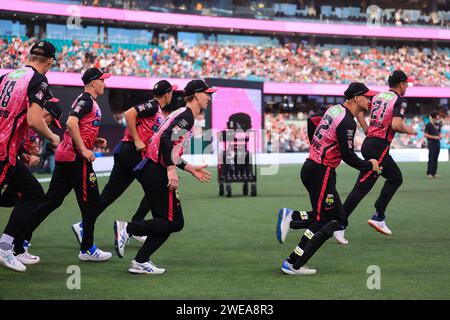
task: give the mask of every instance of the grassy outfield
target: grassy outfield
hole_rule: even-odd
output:
[[[295,247],[301,235],[300,231],[291,230],[285,244],[281,245],[276,241],[275,228],[278,209],[284,206],[310,210],[309,197],[298,179],[299,165],[281,167],[277,176],[259,176],[257,198],[243,197],[241,184],[233,184],[233,198],[219,198],[216,181],[204,185],[181,172],[180,192],[185,219],[185,228],[179,233],[173,235],[152,258],[156,264],[167,269],[166,275],[158,276],[131,275],[126,271],[138,248],[138,243],[133,240],[126,248],[124,259],[119,259],[114,251],[112,222],[116,219],[129,220],[142,197],[140,185],[136,183],[98,219],[96,231],[96,243],[100,248],[114,252],[113,259],[105,263],[82,262],[77,259],[78,247],[70,226],[81,218],[73,192],[35,233],[32,252],[42,258],[38,265],[30,266],[24,275],[0,268],[0,299],[7,299],[414,299],[446,299],[450,297],[449,249],[450,243],[450,163],[438,164],[442,179],[428,180],[425,175],[426,163],[400,164],[404,178],[404,183],[392,201],[387,213],[387,222],[394,234],[390,237],[382,236],[367,225],[367,220],[373,212],[373,204],[383,183],[382,178],[352,216],[346,236],[350,243],[346,246],[338,246],[332,237],[312,259],[308,265],[318,269],[317,275],[307,277],[283,275],[280,270],[281,262]],[[357,172],[343,164],[338,171],[338,189],[343,201],[355,182]],[[69,265],[78,265],[81,269],[81,290],[69,290],[66,285]],[[369,290],[366,285],[368,277],[367,268],[375,264],[381,268],[381,290]],[[0,208],[0,226],[3,231],[11,209]],[[99,178],[101,189],[108,178]]]

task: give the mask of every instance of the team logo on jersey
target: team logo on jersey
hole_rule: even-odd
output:
[[[332,194],[327,194],[327,196],[325,202],[328,205],[332,205],[334,202],[334,195]]]
[[[97,181],[97,179],[95,173],[90,173],[89,178],[89,180],[93,187],[94,185],[95,187],[95,185]]]
[[[96,117],[101,117],[102,116],[101,111],[102,110],[98,109],[96,111]]]
[[[160,124],[163,122],[163,118],[159,117],[157,119],[157,123]]]

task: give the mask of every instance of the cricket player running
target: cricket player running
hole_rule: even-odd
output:
[[[144,103],[131,108],[124,113],[127,120],[127,126],[122,141],[114,148],[114,165],[109,179],[100,196],[100,204],[98,216],[110,205],[122,195],[135,179],[134,167],[139,164],[146,152],[150,139],[157,130],[164,119],[163,110],[172,100],[173,91],[177,89],[177,85],[171,85],[167,80],[160,80],[153,86],[154,98]],[[138,212],[133,218],[133,220],[142,220],[141,216],[146,214],[150,209],[150,205],[144,196],[141,202]],[[82,221],[73,225],[72,228],[79,243],[82,241],[83,227]],[[141,237],[133,236],[136,240],[142,243],[145,241],[145,237]]]
[[[334,232],[343,222],[346,216],[338,193],[336,189],[336,169],[342,160],[353,168],[362,171],[380,171],[377,160],[372,159],[368,161],[362,160],[353,152],[353,141],[356,128],[354,117],[361,112],[369,108],[369,98],[377,93],[370,90],[362,83],[351,83],[344,93],[346,100],[343,104],[333,106],[328,109],[317,127],[311,144],[309,157],[301,168],[301,179],[309,193],[311,205],[313,209],[313,221],[302,237],[299,243],[289,257],[282,264],[281,271],[290,275],[306,275],[315,274],[316,270],[304,266],[320,247],[332,236]],[[280,227],[289,230],[290,220],[284,218],[285,226]]]
[[[145,158],[136,168],[137,178],[143,188],[152,208],[153,219],[129,222],[116,221],[114,224],[116,253],[122,258],[124,254],[124,249],[130,236],[134,235],[141,236],[147,236],[146,240],[129,267],[129,272],[139,274],[163,274],[165,270],[154,265],[150,258],[155,251],[163,245],[172,233],[181,231],[184,225],[184,220],[180,201],[178,195],[178,186],[179,180],[176,170],[176,166],[191,173],[195,178],[202,182],[210,181],[212,175],[204,169],[206,165],[199,166],[188,164],[181,159],[185,149],[185,145],[190,139],[194,124],[194,119],[201,111],[206,109],[211,100],[211,94],[217,90],[209,87],[203,80],[191,80],[184,89],[186,106],[175,111],[166,118],[150,141]]]
[[[96,247],[94,243],[94,227],[99,209],[100,198],[96,176],[93,170],[92,163],[95,159],[95,155],[92,150],[95,145],[102,147],[106,147],[106,140],[97,137],[101,121],[101,110],[96,100],[98,96],[104,93],[105,85],[104,80],[112,75],[95,68],[90,68],[83,74],[82,79],[85,86],[84,92],[77,97],[72,106],[67,122],[67,129],[64,134],[64,139],[56,150],[55,159],[56,164],[48,190],[43,200],[36,208],[32,215],[30,224],[24,236],[30,236],[47,217],[52,212],[61,206],[66,196],[74,189],[82,217],[84,230],[79,256],[79,260],[103,261],[108,260],[113,255],[109,252],[105,252]]]
[[[28,63],[25,67],[16,70],[0,77],[0,137],[0,191],[9,189],[20,193],[21,197],[15,202],[13,210],[3,233],[0,237],[0,264],[12,270],[22,272],[26,271],[26,266],[19,260],[23,255],[16,257],[13,253],[13,243],[25,230],[34,207],[43,197],[44,193],[40,184],[22,161],[17,159],[19,149],[26,138],[29,128],[49,140],[52,147],[56,149],[61,139],[51,131],[44,120],[44,103],[52,97],[45,75],[50,69],[55,59],[56,48],[49,42],[39,40],[31,48]],[[23,249],[21,243],[19,247]]]
[[[376,95],[372,100],[369,129],[366,137],[361,148],[361,153],[365,159],[376,159],[384,169],[380,174],[369,170],[361,171],[353,189],[348,196],[343,205],[347,218],[344,225],[340,228],[342,241],[345,243],[348,241],[344,238],[344,230],[348,224],[348,218],[360,202],[372,188],[380,175],[386,180],[378,198],[375,203],[375,209],[376,211],[368,221],[369,225],[379,232],[385,235],[391,235],[392,233],[385,222],[385,212],[388,205],[395,193],[401,185],[403,181],[401,170],[389,153],[391,143],[396,133],[416,134],[414,128],[405,124],[403,119],[407,108],[407,102],[404,96],[408,87],[408,83],[414,81],[401,70],[396,70],[391,73],[388,79],[389,91],[383,92]]]

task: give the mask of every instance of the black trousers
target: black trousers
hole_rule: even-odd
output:
[[[381,175],[386,180],[378,198],[375,203],[375,208],[380,218],[384,219],[386,209],[388,205],[395,193],[401,185],[403,181],[402,174],[400,169],[394,160],[389,154],[389,144],[384,140],[377,138],[366,138],[362,145],[361,152],[365,160],[374,159],[378,160],[383,169]],[[361,171],[353,188],[344,203],[344,210],[347,215],[347,219],[343,225],[344,227],[348,226],[348,218],[360,202],[375,184],[379,176],[376,172],[372,171],[364,172]]]
[[[133,171],[134,167],[139,164],[142,159],[142,152],[137,151],[133,142],[120,142],[116,147],[114,151],[114,165],[108,181],[100,195],[100,210],[99,214],[105,210],[109,206],[122,195],[124,191],[128,188],[135,179],[135,174]],[[144,196],[137,211],[131,220],[143,220],[148,212],[150,211],[150,205]]]
[[[429,158],[428,160],[427,175],[432,175],[432,176],[436,175],[438,166],[438,159],[440,151],[440,141],[438,140],[428,139]]]
[[[128,223],[127,231],[130,235],[143,236],[149,236],[137,254],[135,260],[141,263],[148,261],[153,253],[162,246],[172,233],[181,231],[184,225],[184,220],[181,205],[177,191],[173,192],[168,189],[167,169],[159,164],[157,164],[146,158],[139,165],[140,169],[136,171],[136,175],[143,188],[148,201],[149,201],[152,212],[154,218],[150,220],[135,221]]]
[[[85,251],[91,248],[94,243],[94,227],[98,216],[100,200],[97,178],[90,162],[82,159],[78,159],[73,162],[57,162],[52,177],[49,188],[42,202],[38,204],[33,213],[26,232],[20,241],[27,240],[31,240],[31,235],[46,218],[55,210],[61,206],[66,196],[74,189],[79,207],[82,215],[83,227],[83,237],[80,251]]]
[[[4,233],[14,238],[15,252],[23,250],[23,242],[17,241],[26,230],[31,218],[31,214],[38,203],[41,202],[44,196],[44,192],[41,185],[29,170],[27,166],[22,161],[18,160],[13,168],[8,162],[0,162],[0,190],[2,194],[0,198],[1,206],[10,207],[14,207],[4,231]]]
[[[312,208],[313,208],[312,213],[313,222],[310,228],[319,229],[332,220],[342,221],[345,220],[345,215],[341,200],[336,188],[336,173],[335,169],[318,164],[310,160],[307,160],[302,167],[300,175],[302,182],[308,191]]]
[[[289,261],[297,268],[303,266],[321,246],[333,233],[336,229],[339,223],[345,220],[345,215],[339,194],[336,189],[336,173],[335,169],[318,164],[311,160],[307,160],[302,167],[300,175],[302,182],[308,191],[312,208],[312,223],[308,228],[302,237],[297,247],[291,255]],[[298,253],[300,249],[303,253]]]

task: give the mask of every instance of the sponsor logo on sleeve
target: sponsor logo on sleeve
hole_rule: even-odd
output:
[[[187,127],[188,126],[188,122],[184,119],[182,119],[179,124],[180,127],[183,128]]]
[[[402,102],[401,105],[400,110],[400,114],[403,116],[405,114],[407,106],[407,103],[406,102]]]
[[[142,104],[138,106],[139,113],[140,112],[142,112],[146,110],[146,105]]]
[[[353,139],[354,135],[354,130],[347,130],[347,139]]]
[[[35,95],[35,96],[38,100],[42,100],[44,96],[44,92],[41,90],[39,90]]]

